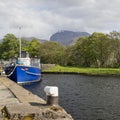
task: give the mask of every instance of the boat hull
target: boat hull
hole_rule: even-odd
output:
[[[41,69],[40,68],[28,66],[17,65],[15,66],[10,66],[12,67],[9,66],[6,70],[6,71],[8,78],[9,78],[15,82],[20,83],[27,83],[36,82],[41,80]]]

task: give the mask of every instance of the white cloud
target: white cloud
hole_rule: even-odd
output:
[[[107,0],[55,0],[19,0],[21,1],[13,0],[3,0],[5,1],[0,0],[0,32],[0,38],[7,34],[8,33],[12,33],[18,36],[19,32],[18,27],[22,25],[22,29],[21,32],[22,36],[34,36],[43,39],[49,39],[50,36],[54,33],[60,30],[64,30],[83,31],[92,32],[96,31],[101,32],[110,32],[113,30],[118,30],[119,32],[120,18],[119,12],[120,8],[119,7],[120,1],[118,0],[111,1]]]

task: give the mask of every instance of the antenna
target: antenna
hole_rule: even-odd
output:
[[[20,34],[19,39],[19,56],[21,59],[21,27],[19,27]]]

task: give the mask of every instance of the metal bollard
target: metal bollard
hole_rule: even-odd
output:
[[[46,92],[46,96],[47,100],[46,100],[48,105],[58,105],[59,98],[58,95],[58,87],[54,86],[46,86],[44,89],[45,94]]]

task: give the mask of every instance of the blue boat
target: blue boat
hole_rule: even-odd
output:
[[[5,72],[8,78],[9,78],[17,83],[23,84],[21,83],[27,83],[36,82],[41,80],[41,70],[40,59],[35,58],[31,58],[29,57],[29,53],[25,51],[21,51],[21,37],[19,40],[20,47],[19,45],[20,49],[19,47],[19,58],[16,60],[10,60],[10,64],[5,68]],[[21,27],[19,27],[19,30],[21,30]]]
[[[5,72],[8,78],[9,78],[15,82],[20,84],[27,83],[36,82],[41,80],[41,70],[40,59],[34,58],[29,58],[28,52],[26,55],[25,53],[25,51],[23,57],[21,57],[16,60],[13,61],[15,62],[12,62],[6,67]]]

